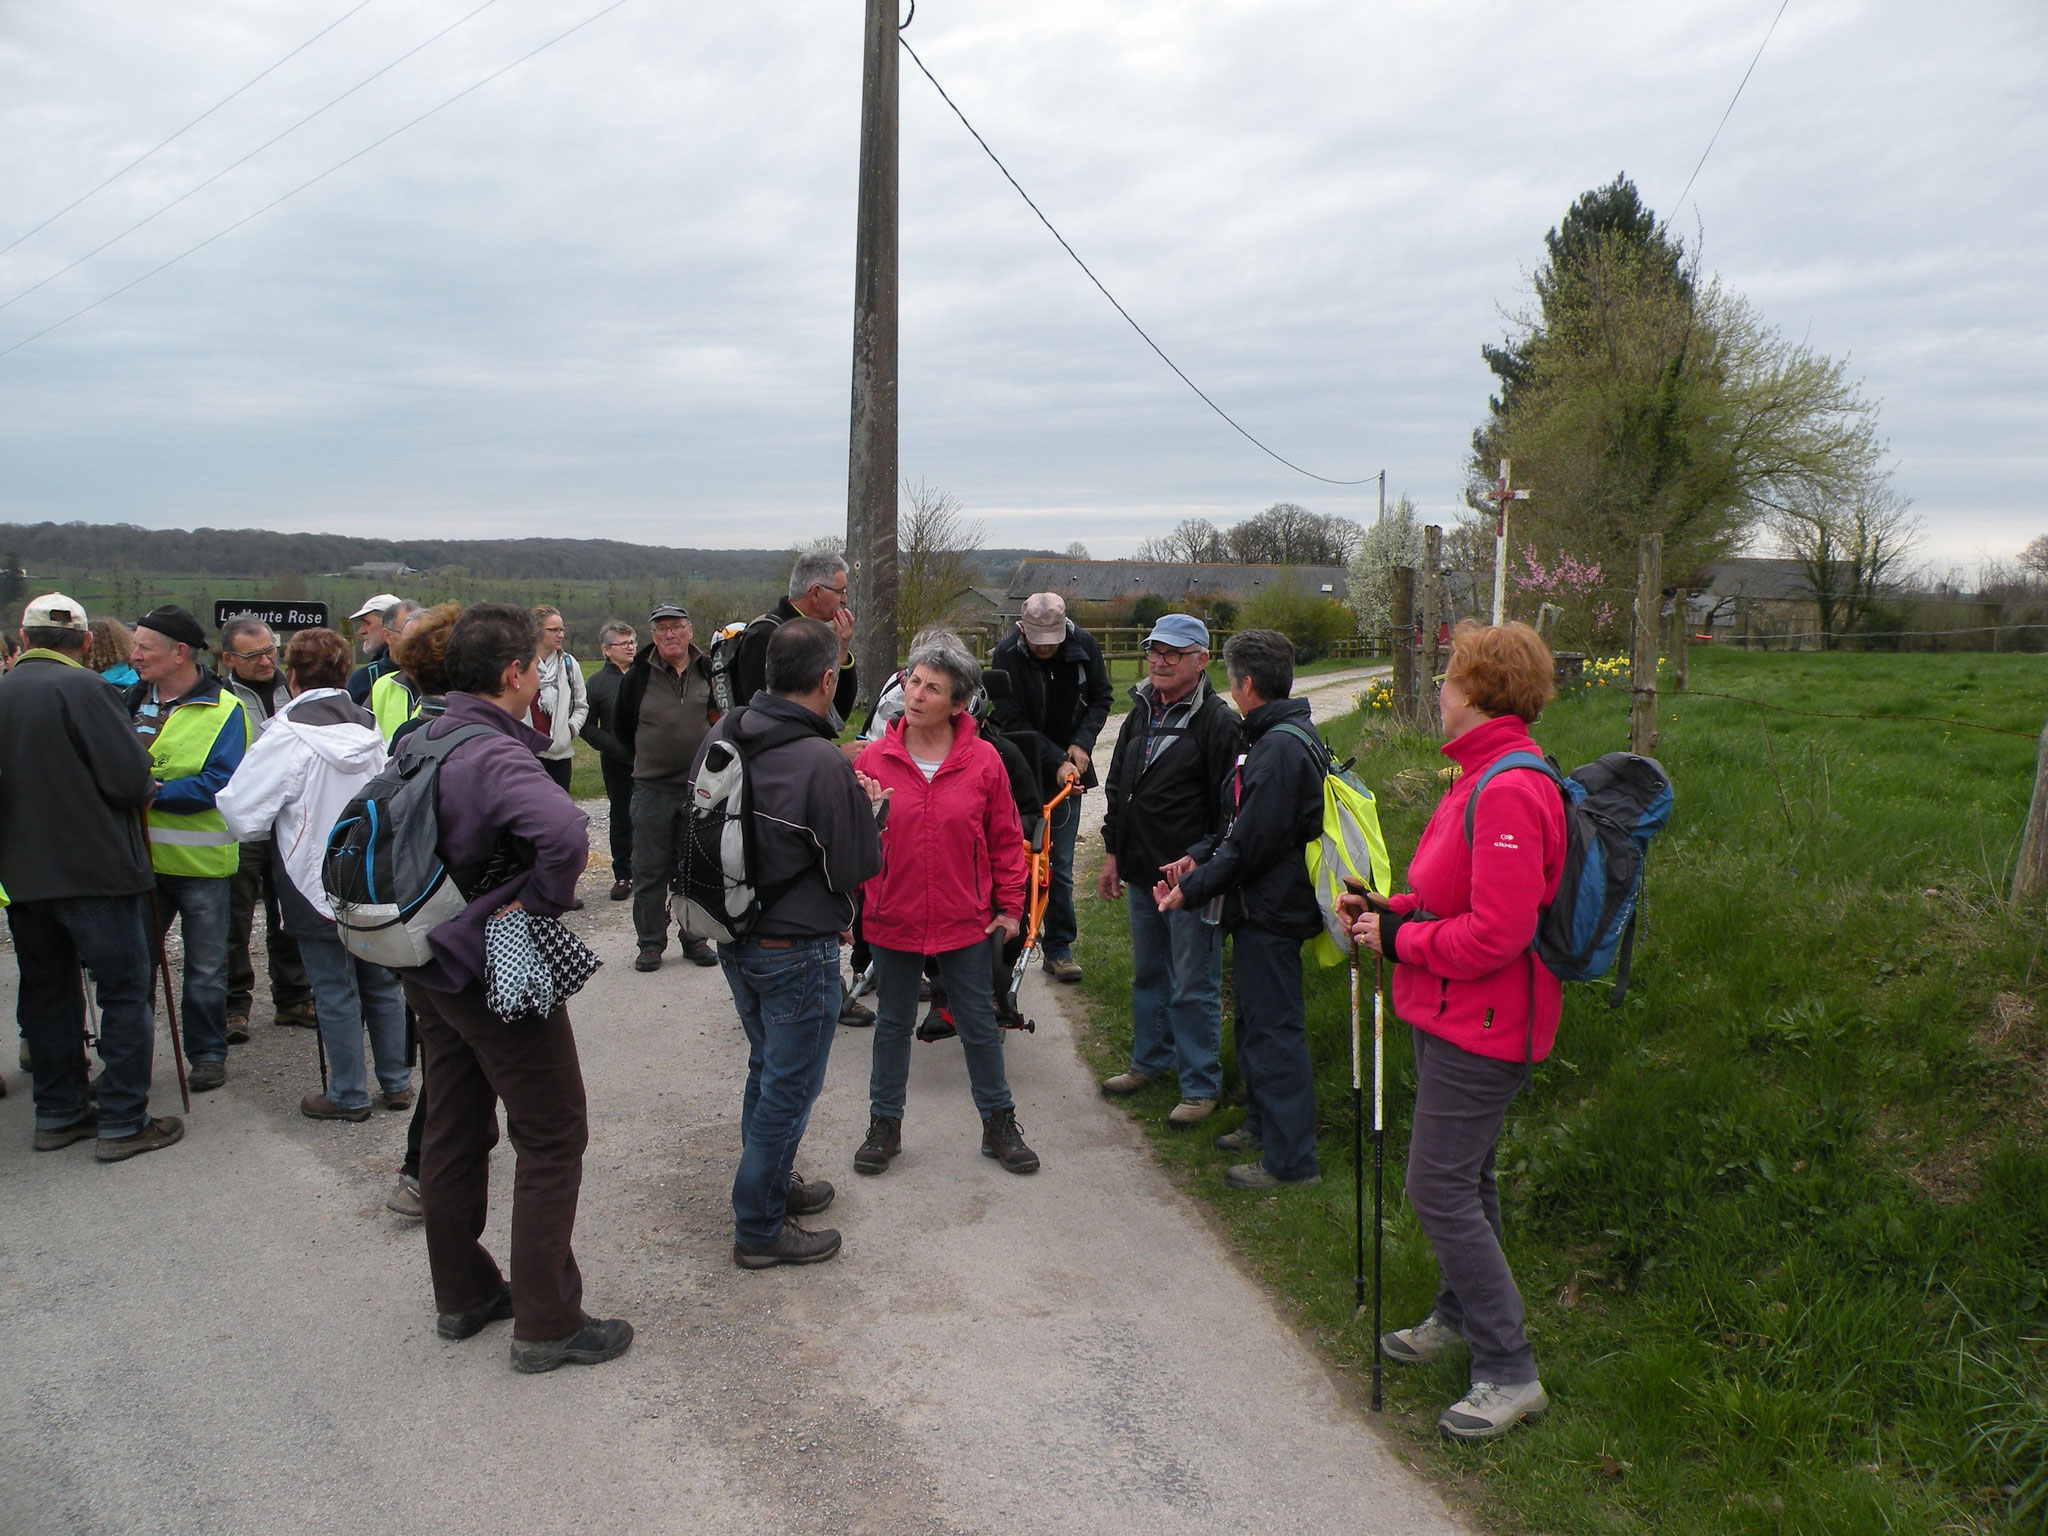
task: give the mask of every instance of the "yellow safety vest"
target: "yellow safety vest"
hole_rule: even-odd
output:
[[[239,845],[218,809],[210,806],[201,811],[180,814],[151,808],[147,815],[152,868],[160,875],[226,879],[236,873],[239,866]],[[194,776],[203,769],[223,729],[242,730],[247,745],[248,729],[247,713],[225,684],[220,686],[217,698],[210,702],[180,702],[164,715],[149,748],[153,776],[162,781]]]
[[[387,747],[398,728],[419,713],[419,695],[402,673],[392,672],[377,678],[370,689],[369,702],[380,735]]]

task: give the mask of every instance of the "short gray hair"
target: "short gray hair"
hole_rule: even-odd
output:
[[[222,626],[221,637],[223,648],[232,645],[243,634],[252,634],[258,631],[269,632],[269,626],[263,620],[245,614],[232,617]]]
[[[599,640],[601,646],[620,638],[637,639],[636,631],[631,624],[614,620],[602,625],[599,632]]]
[[[934,628],[921,631],[912,641],[905,664],[905,673],[923,666],[947,676],[950,682],[951,701],[955,706],[967,704],[981,684],[981,669],[956,633],[949,629]]]
[[[1224,646],[1223,661],[1227,675],[1234,680],[1248,678],[1257,696],[1264,702],[1272,702],[1290,697],[1295,665],[1295,650],[1287,637],[1279,631],[1246,629],[1236,632]]]
[[[835,576],[848,570],[847,562],[842,555],[830,551],[818,550],[800,553],[793,565],[786,594],[792,603],[801,598],[812,586],[829,585]]]
[[[381,614],[384,625],[388,628],[396,629],[412,616],[422,611],[422,604],[415,600],[403,599]]]

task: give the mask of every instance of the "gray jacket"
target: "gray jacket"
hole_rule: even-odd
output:
[[[763,691],[745,707],[724,716],[708,732],[692,770],[700,769],[711,744],[733,734],[742,748],[765,727],[793,723],[809,726],[815,733],[747,757],[756,832],[758,886],[764,891],[794,881],[765,911],[754,933],[765,938],[812,938],[837,934],[851,928],[860,886],[880,871],[880,833],[870,804],[845,756],[833,742],[830,722],[787,700]]]

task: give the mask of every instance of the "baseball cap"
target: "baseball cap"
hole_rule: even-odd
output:
[[[21,622],[22,628],[67,628],[79,631],[88,630],[87,616],[82,605],[62,593],[52,592],[34,599],[25,608]]]
[[[205,631],[194,615],[179,605],[162,605],[151,610],[136,620],[133,627],[152,629],[174,642],[184,644],[195,650],[209,649]]]
[[[669,602],[656,606],[649,614],[649,623],[668,618],[689,620],[690,616],[686,608],[677,603]]]
[[[1147,647],[1157,642],[1182,650],[1197,647],[1207,651],[1210,647],[1210,636],[1205,624],[1192,616],[1183,614],[1167,614],[1160,617],[1142,643]]]
[[[1027,641],[1033,644],[1050,644],[1063,640],[1066,635],[1067,620],[1063,597],[1056,593],[1044,592],[1031,595],[1024,603],[1019,623]]]
[[[348,616],[351,622],[358,620],[374,612],[380,614],[400,604],[404,600],[393,593],[380,593],[371,597],[357,610]]]

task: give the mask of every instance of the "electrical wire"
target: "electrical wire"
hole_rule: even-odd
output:
[[[1742,93],[1762,54],[1789,4],[1789,0],[1781,0],[1781,5],[1749,65],[1730,102],[1686,184],[1673,206],[1678,208],[1682,205]]]
[[[368,154],[598,20],[627,4],[628,0],[615,0],[533,49],[488,74],[424,112],[201,241],[78,310],[0,350],[1,359],[77,319],[175,265]]]
[[[0,303],[0,310],[4,310],[78,267],[224,177],[472,19],[498,0],[482,0],[481,4],[277,134],[219,171],[213,174],[119,233],[86,252],[75,260]]]
[[[315,43],[370,4],[373,0],[360,0],[353,7],[160,142],[42,221],[0,248],[0,257],[5,255],[145,162]]]
[[[1222,420],[1260,451],[1282,465],[1310,479],[1337,486],[1353,486],[1371,483],[1379,477],[1375,474],[1356,479],[1338,479],[1317,474],[1284,457],[1246,429],[1199,387],[1141,326],[1094,273],[1016,179],[906,40],[901,38],[899,29],[899,43],[995,166],[1088,279],[1153,352]]]

